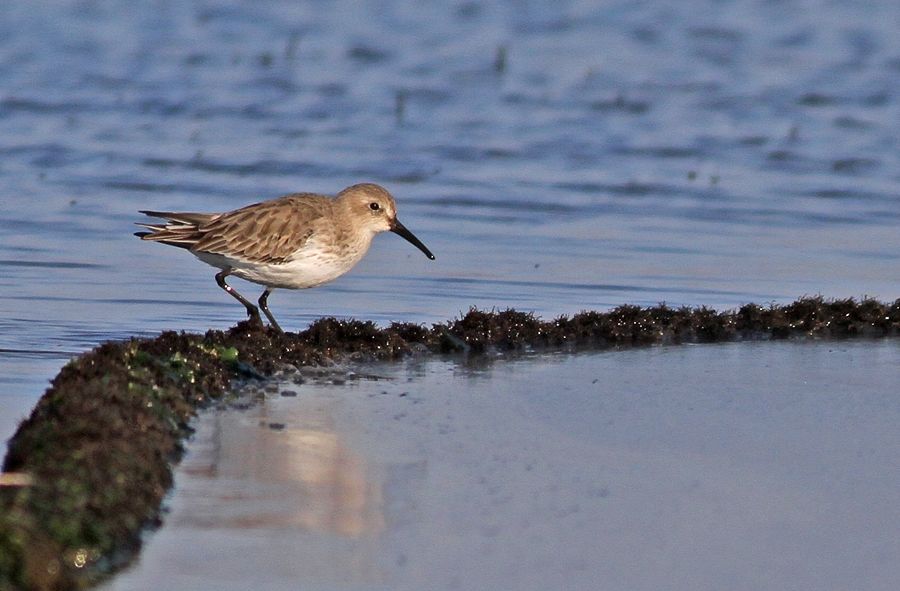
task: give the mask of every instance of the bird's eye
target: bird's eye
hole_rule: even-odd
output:
[[[379,203],[375,202],[373,202],[369,204],[370,209],[373,211],[377,211],[381,208],[380,207]]]

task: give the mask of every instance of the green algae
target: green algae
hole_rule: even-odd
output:
[[[266,376],[283,367],[321,364],[337,358],[366,359],[397,359],[412,354],[467,354],[554,349],[595,349],[695,342],[799,338],[873,338],[900,335],[900,300],[888,305],[874,300],[804,298],[785,306],[748,304],[735,311],[720,312],[707,308],[622,306],[606,312],[589,311],[545,321],[529,313],[514,310],[488,311],[473,309],[456,319],[429,327],[400,322],[383,329],[371,322],[320,318],[303,332],[282,334],[245,321],[228,331],[209,331],[205,335],[165,332],[155,338],[105,343],[69,362],[60,372],[9,443],[2,471],[28,474],[31,485],[0,487],[0,591],[78,589],[90,586],[131,559],[140,547],[142,531],[159,524],[161,501],[173,483],[173,468],[183,453],[183,442],[191,433],[190,421],[198,409],[221,400],[229,393],[234,381]]]

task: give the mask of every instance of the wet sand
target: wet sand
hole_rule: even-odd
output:
[[[686,589],[837,588],[892,589],[900,576],[900,504],[895,493],[900,485],[900,403],[896,396],[900,343],[890,341],[772,342],[670,347],[463,362],[438,360],[354,367],[355,377],[338,372],[296,384],[288,378],[251,409],[205,412],[180,467],[163,528],[150,535],[137,563],[101,588],[110,591],[149,589],[551,589]]]

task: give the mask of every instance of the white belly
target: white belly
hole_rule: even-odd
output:
[[[350,256],[336,257],[323,252],[296,258],[288,262],[277,264],[260,264],[230,258],[223,255],[195,252],[193,254],[208,264],[221,269],[231,269],[233,276],[273,288],[304,289],[314,287],[331,281],[349,271],[365,255],[365,249]]]

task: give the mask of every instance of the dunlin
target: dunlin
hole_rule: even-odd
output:
[[[296,193],[223,213],[205,213],[140,211],[146,215],[166,220],[166,224],[137,224],[151,231],[134,233],[140,238],[184,248],[206,263],[222,270],[215,275],[218,285],[244,305],[250,318],[259,321],[259,309],[230,286],[225,279],[230,275],[263,285],[265,289],[257,302],[275,330],[282,330],[267,306],[268,298],[274,288],[304,289],[318,286],[333,280],[350,270],[364,257],[375,234],[386,231],[398,234],[417,247],[430,259],[436,258],[420,240],[397,220],[395,202],[390,193],[378,184],[363,183],[347,187],[334,198],[312,193]]]

